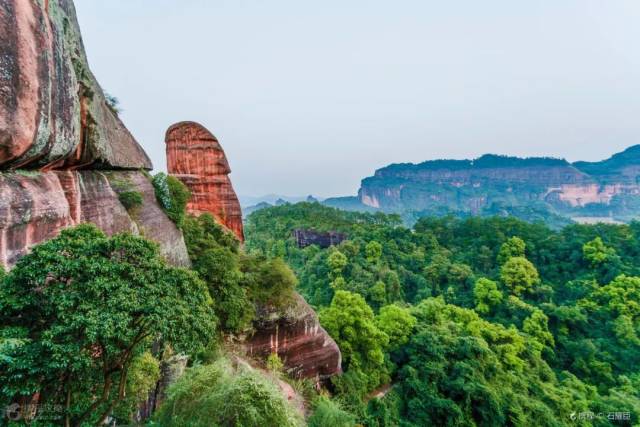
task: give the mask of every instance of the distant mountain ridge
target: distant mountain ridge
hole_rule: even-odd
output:
[[[458,215],[514,215],[529,219],[550,219],[554,222],[577,220],[629,221],[640,215],[640,145],[635,145],[600,162],[579,161],[571,163],[563,159],[548,157],[524,158],[487,154],[472,160],[431,160],[416,164],[412,163],[391,164],[375,171],[374,175],[363,179],[356,200],[349,198],[328,199],[326,204],[347,206],[351,209],[371,209],[401,213],[407,218],[429,215],[453,214]]]

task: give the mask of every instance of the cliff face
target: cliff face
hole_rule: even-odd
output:
[[[196,215],[209,212],[222,224],[235,233],[240,240],[244,239],[240,205],[228,175],[231,171],[225,154],[218,140],[205,127],[193,122],[181,122],[170,127],[166,134],[167,166],[169,173],[182,181],[190,190],[192,195],[187,207],[188,211]],[[249,355],[263,357],[275,352],[280,356],[288,372],[293,376],[299,378],[315,378],[320,381],[341,372],[341,354],[337,345],[320,325],[316,314],[300,295],[296,294],[294,302],[284,313],[264,307],[258,310],[257,318],[254,324],[255,333],[244,342],[245,349]]]
[[[102,90],[89,69],[72,0],[0,0],[0,95],[0,165],[3,169],[14,168],[66,169],[73,168],[152,168],[150,160],[109,106]]]
[[[240,240],[244,240],[242,221],[242,214],[239,202],[228,175],[231,171],[225,154],[218,140],[205,128],[199,124],[192,122],[181,122],[170,127],[166,133],[167,167],[169,173],[182,181],[190,190],[192,195],[187,207],[188,212],[198,215],[206,212],[211,214],[222,224],[235,233]]]
[[[490,155],[486,155],[474,160],[442,160],[430,161],[419,164],[396,164],[377,170],[374,176],[363,180],[358,196],[360,204],[390,212],[404,212],[411,211],[433,214],[447,213],[498,214],[507,209],[541,209],[569,218],[585,216],[596,217],[607,217],[626,220],[640,214],[640,146],[635,146],[604,161],[591,163],[579,162],[572,164],[560,159],[542,158],[524,159]]]
[[[9,268],[32,246],[53,237],[63,228],[85,222],[93,222],[109,234],[126,231],[143,234],[159,242],[163,253],[171,263],[189,265],[186,249],[181,233],[159,208],[149,179],[139,170],[152,168],[149,159],[109,105],[101,88],[89,70],[72,0],[0,0],[0,263]],[[139,191],[143,196],[145,204],[132,213],[128,213],[118,198],[118,191]]]
[[[0,0],[0,264],[9,268],[34,245],[54,237],[63,228],[86,222],[93,222],[109,235],[119,232],[132,232],[157,241],[164,256],[174,265],[187,266],[189,262],[183,236],[158,205],[153,187],[143,169],[151,169],[150,160],[108,104],[102,90],[88,68],[72,0]],[[194,194],[187,209],[194,214],[209,212],[243,241],[242,217],[239,203],[228,176],[230,170],[225,154],[216,138],[201,125],[185,121],[169,128],[166,139],[169,171],[184,182]],[[264,317],[258,323],[257,331],[248,345],[252,354],[278,352],[295,376],[324,378],[340,371],[340,353],[336,344],[319,325],[317,316],[302,298],[297,298],[293,315]],[[119,193],[137,191],[144,197],[142,205],[127,211],[119,199]]]
[[[288,373],[295,378],[313,378],[322,381],[334,375],[341,373],[341,353],[336,343],[320,325],[317,315],[301,296],[296,294],[294,303],[287,313],[277,313],[265,308],[259,313],[259,319],[256,323],[256,332],[245,344],[245,349],[250,356],[258,356],[264,358],[273,353],[277,353],[283,362]]]
[[[176,265],[187,266],[189,262],[182,234],[166,216],[155,200],[155,192],[147,177],[143,173],[134,171],[53,171],[49,172],[10,172],[0,173],[0,263],[7,267],[13,266],[19,257],[25,254],[31,246],[54,237],[63,228],[86,222],[95,223],[109,235],[125,231],[143,235],[159,242],[161,251],[169,261]],[[130,214],[118,200],[118,191],[138,191],[143,195],[144,204]]]

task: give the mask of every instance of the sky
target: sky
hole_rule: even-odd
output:
[[[200,122],[219,138],[232,168],[231,180],[240,196],[269,194],[331,196],[355,195],[361,180],[387,164],[443,158],[473,158],[486,153],[526,156],[552,156],[575,160],[599,160],[640,141],[640,2],[636,0],[404,0],[388,1],[366,0],[74,0],[90,65],[103,88],[121,101],[123,121],[150,155],[157,171],[165,169],[164,133],[171,124],[185,119]]]

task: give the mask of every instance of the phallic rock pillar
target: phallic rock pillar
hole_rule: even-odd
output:
[[[242,241],[244,240],[242,221],[242,215],[239,201],[228,176],[231,171],[225,154],[217,138],[201,125],[194,122],[180,122],[170,127],[166,134],[167,169],[169,174],[181,180],[190,190],[192,195],[187,207],[187,211],[195,215],[206,213],[212,214],[218,222],[230,230]]]

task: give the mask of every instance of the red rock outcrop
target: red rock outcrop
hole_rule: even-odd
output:
[[[62,228],[85,222],[93,222],[109,235],[125,231],[143,235],[159,242],[161,252],[174,265],[188,266],[189,262],[185,244],[181,233],[164,213],[155,200],[155,192],[148,178],[141,172],[129,171],[58,171],[54,172],[34,172],[0,173],[0,264],[9,268],[34,245],[56,236]],[[118,200],[118,191],[139,191],[145,202],[134,212],[130,214]]]
[[[102,90],[89,69],[72,0],[0,0],[0,169],[26,168],[51,169],[88,168],[151,169],[152,165],[148,157],[129,132],[109,105]]]
[[[244,240],[242,221],[242,214],[239,202],[228,175],[231,171],[225,154],[217,138],[200,124],[193,122],[179,122],[168,129],[165,137],[167,157],[167,168],[169,173],[182,181],[190,190],[192,195],[187,207],[188,212],[198,215],[206,212],[211,214],[223,225],[235,233],[240,240]]]
[[[170,262],[179,265],[190,265],[182,235],[157,204],[150,180],[138,170],[152,168],[151,161],[120,120],[89,69],[72,0],[0,0],[0,264],[10,267],[34,245],[53,237],[63,228],[85,222],[95,223],[108,234],[126,231],[144,235],[159,242],[162,252]],[[118,192],[129,190],[141,192],[145,204],[130,214],[119,201]]]
[[[277,353],[283,362],[288,373],[295,378],[315,378],[319,381],[323,381],[332,376],[341,373],[341,353],[336,343],[320,325],[317,315],[299,294],[295,294],[295,299],[292,305],[283,314],[265,308],[258,313],[258,319],[255,323],[255,332],[244,344],[247,354],[251,356],[266,357],[272,353]]]

